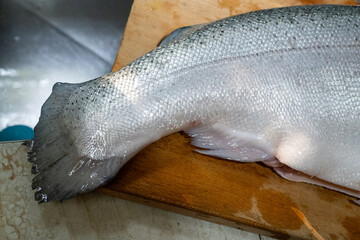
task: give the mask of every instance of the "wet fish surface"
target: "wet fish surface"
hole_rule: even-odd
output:
[[[199,153],[242,162],[261,161],[274,168],[277,173],[290,180],[309,182],[344,192],[356,197],[360,197],[360,120],[360,10],[359,6],[315,5],[262,10],[235,16],[210,23],[179,29],[164,40],[160,46],[120,70],[87,82],[76,84],[58,83],[54,85],[52,94],[45,103],[30,146],[29,161],[34,162],[32,172],[37,174],[32,183],[37,201],[65,200],[80,193],[90,191],[110,180],[124,164],[143,148],[162,137],[183,130],[192,137],[192,143]]]

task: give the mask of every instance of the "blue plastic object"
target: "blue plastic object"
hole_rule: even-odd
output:
[[[34,133],[33,129],[27,126],[23,125],[16,125],[14,126],[8,127],[1,131],[0,134],[0,141],[10,141],[23,140],[32,139],[34,135]]]

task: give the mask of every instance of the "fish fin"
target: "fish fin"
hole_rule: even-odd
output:
[[[308,183],[324,187],[325,188],[337,191],[358,198],[360,198],[360,191],[355,190],[340,186],[326,181],[306,174],[291,168],[286,165],[282,165],[281,167],[275,167],[273,168],[277,174],[286,179],[290,181]],[[357,203],[358,204],[360,203],[359,199]]]
[[[81,149],[78,149],[76,140],[70,133],[69,127],[65,124],[65,119],[70,116],[65,116],[64,111],[70,98],[82,84],[70,84],[56,83],[53,88],[53,92],[42,107],[40,119],[34,130],[34,137],[31,143],[27,144],[32,151],[28,153],[29,157],[29,161],[33,163],[32,169],[32,173],[37,174],[32,181],[32,187],[36,190],[35,195],[35,199],[40,202],[46,202],[54,200],[62,201],[81,193],[89,191],[103,184],[115,175],[120,167],[121,161],[115,158],[101,159],[96,158],[96,160],[82,153]]]
[[[360,198],[357,199],[352,201],[354,203],[359,206],[360,206]]]
[[[86,157],[78,157],[75,152],[71,152],[62,158],[50,167],[36,175],[32,182],[32,188],[36,190],[35,195],[35,199],[41,203],[56,200],[63,201],[82,193],[90,191],[108,182],[114,175],[114,167],[118,169],[120,166],[117,167],[120,163],[119,159],[115,158],[100,160],[96,160]]]
[[[161,40],[158,46],[162,46],[166,45],[171,42],[176,41],[182,38],[183,37],[187,36],[192,33],[204,26],[205,24],[196,24],[198,25],[187,26],[179,28],[173,31]]]
[[[52,94],[51,94],[42,107],[41,114],[38,124],[34,127],[34,137],[31,143],[31,152],[28,159],[29,161],[34,163],[33,168],[33,173],[43,171],[61,158],[74,148],[68,132],[64,124],[62,117],[63,109],[72,93],[78,88],[78,84],[72,84],[56,83],[53,88]]]
[[[211,126],[205,126],[192,129],[186,131],[187,134],[192,137],[192,145],[203,149],[197,149],[196,151],[200,153],[225,159],[246,162],[264,161],[274,159],[273,151],[273,147],[260,136],[253,133],[238,130],[230,128],[220,123],[217,123]]]

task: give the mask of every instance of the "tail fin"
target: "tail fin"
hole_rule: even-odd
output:
[[[56,200],[62,201],[72,197],[81,193],[87,192],[92,190],[99,186],[104,184],[114,176],[114,166],[121,163],[115,158],[107,159],[103,161],[94,160],[87,157],[80,157],[79,159],[73,151],[67,155],[63,157],[50,167],[38,174],[32,181],[32,188],[36,190],[34,199],[40,203]],[[121,168],[119,165],[117,169]]]
[[[96,160],[84,155],[77,145],[76,134],[72,133],[75,125],[83,131],[87,130],[80,123],[72,122],[71,126],[68,126],[66,119],[73,117],[63,110],[68,107],[69,99],[73,94],[80,94],[78,90],[81,84],[70,84],[58,83],[54,85],[52,94],[45,103],[42,108],[39,122],[35,128],[33,141],[30,147],[32,151],[29,154],[29,161],[33,163],[32,172],[38,175],[33,179],[32,186],[36,190],[35,195],[35,199],[41,203],[56,200],[61,201],[74,196],[80,193],[89,191],[103,184],[115,175],[120,167],[120,161],[114,157],[108,159]]]
[[[31,171],[35,174],[36,173],[41,172],[52,165],[67,153],[71,147],[72,142],[68,136],[68,132],[62,118],[63,109],[72,93],[78,88],[78,84],[70,84],[56,83],[53,88],[53,92],[42,107],[39,121],[34,130],[34,136],[31,148],[33,152],[29,154],[29,161],[34,163]]]

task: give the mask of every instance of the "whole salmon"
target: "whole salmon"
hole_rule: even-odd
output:
[[[360,197],[360,6],[318,5],[291,7],[258,11],[235,16],[210,23],[178,29],[161,43],[159,47],[136,60],[120,70],[87,82],[78,84],[56,83],[51,95],[42,108],[40,120],[36,127],[29,160],[34,162],[32,171],[39,174],[33,180],[36,200],[43,202],[66,199],[82,192],[90,191],[111,179],[125,163],[144,147],[164,136],[182,130],[189,134],[198,151],[204,154],[244,162],[263,161],[288,180],[305,181],[342,191],[353,196]]]

